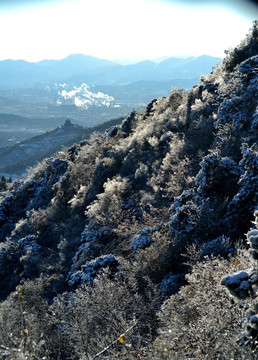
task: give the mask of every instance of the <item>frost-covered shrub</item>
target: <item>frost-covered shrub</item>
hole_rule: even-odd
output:
[[[16,249],[13,243],[9,243],[5,242],[7,243],[0,243],[0,253],[1,271],[4,273],[6,273],[7,267],[7,262],[11,264],[12,262],[13,264],[18,261],[18,255],[16,251]]]
[[[145,249],[146,247],[150,246],[152,242],[151,235],[153,231],[149,228],[148,227],[144,229],[143,229],[138,232],[138,235],[135,236],[134,239],[131,244],[131,248],[135,250],[141,249]]]
[[[256,78],[257,76],[258,59],[258,55],[257,55],[249,58],[241,63],[238,70],[240,74],[246,78],[250,81],[252,78]]]
[[[247,303],[248,303],[246,315],[247,316],[247,320],[245,324],[245,331],[242,335],[240,340],[240,344],[245,345],[251,345],[251,348],[256,352],[258,348],[258,302],[257,298],[258,284],[258,211],[256,211],[254,215],[255,215],[255,219],[256,229],[253,229],[247,233],[247,237],[251,246],[250,253],[252,257],[252,268],[248,268],[247,270],[242,270],[231,275],[224,276],[221,282],[222,285],[226,286],[230,293],[235,297],[239,299],[247,299]]]
[[[38,272],[40,265],[41,261],[40,256],[42,252],[41,246],[37,244],[35,235],[28,235],[16,241],[8,239],[4,242],[0,248],[0,281],[2,285],[5,289],[7,291],[14,286],[16,286],[21,277],[27,278]],[[1,295],[5,296],[5,291],[2,291]]]
[[[186,95],[184,89],[175,89],[171,90],[168,100],[168,104],[172,111],[176,111],[181,104],[183,99]]]
[[[17,253],[21,256],[25,255],[29,255],[34,256],[39,254],[40,252],[41,246],[37,244],[35,240],[36,240],[34,235],[29,235],[23,238],[18,241]]]
[[[98,241],[104,237],[108,235],[109,235],[110,229],[108,228],[99,228],[94,231],[93,229],[92,231],[87,229],[84,230],[81,235],[81,241],[84,242],[89,242]]]
[[[252,291],[252,288],[251,283],[249,279],[250,271],[238,271],[232,275],[228,275],[223,278],[221,282],[221,284],[227,287],[230,293],[240,299],[244,299],[250,296]]]
[[[25,189],[31,187],[32,190],[34,190],[33,196],[30,201],[29,208],[38,208],[46,205],[53,196],[56,183],[60,182],[61,178],[65,173],[68,167],[68,160],[61,160],[57,158],[55,159],[50,158],[50,159],[45,160],[45,166],[42,170],[41,167],[36,174],[32,174],[28,177],[28,181],[26,181],[24,185]]]
[[[257,78],[252,80],[247,84],[241,79],[240,85],[236,86],[237,92],[229,98],[226,97],[219,107],[217,114],[214,116],[215,120],[214,124],[217,131],[216,136],[216,145],[224,155],[226,150],[237,162],[241,155],[240,150],[240,145],[245,137],[247,139],[256,138],[255,134],[251,132],[254,120],[253,119],[257,105]],[[235,75],[238,79],[242,77]]]
[[[85,243],[80,246],[73,259],[73,264],[71,268],[74,272],[76,268],[77,269],[80,269],[81,265],[87,261],[98,256],[99,256],[100,252],[103,247],[100,243],[94,241],[90,241]]]
[[[178,292],[181,286],[183,286],[185,281],[185,276],[182,274],[177,274],[169,273],[162,281],[159,287],[158,296],[162,297],[163,299],[164,297],[166,298]]]
[[[122,178],[118,176],[112,179],[108,179],[104,184],[104,192],[98,194],[97,197],[98,199],[96,200],[87,207],[86,215],[88,216],[93,225],[95,223],[97,224],[107,226],[116,224],[117,219],[120,214],[122,210],[121,206],[122,198],[126,196],[129,192],[131,188],[130,182],[128,178]]]
[[[257,37],[258,32],[257,25],[257,20],[253,21],[253,26],[251,30],[246,37],[240,44],[239,46],[232,49],[225,51],[226,55],[225,59],[223,61],[223,65],[225,68],[227,72],[229,72],[233,70],[242,62],[249,58],[258,53]]]
[[[28,300],[27,293],[25,299],[23,286],[19,286],[6,300],[1,303],[0,314],[0,359],[27,360],[27,359],[34,360],[46,358],[47,353],[46,348],[46,342],[45,325],[43,321],[43,317],[40,316],[40,310],[44,313],[46,312],[46,306],[42,306],[43,302],[39,295],[39,292],[33,296],[37,297],[38,317],[35,308]],[[34,293],[38,290],[34,286]],[[51,345],[49,341],[47,345]]]
[[[90,287],[84,284],[73,292],[64,293],[56,297],[48,312],[51,321],[49,325],[58,330],[60,342],[60,358],[70,358],[71,360],[84,359],[92,359],[97,358],[105,360],[120,358],[130,358],[141,351],[152,338],[151,331],[151,327],[155,320],[153,314],[153,309],[148,305],[150,299],[147,295],[143,296],[139,294],[136,280],[133,274],[126,273],[126,282],[124,277],[119,277],[111,278],[105,269],[101,276],[96,277]],[[50,358],[56,359],[57,357]]]
[[[68,161],[66,160],[61,160],[57,158],[53,160],[51,159],[48,160],[48,165],[45,170],[45,177],[53,182],[53,183],[59,180],[60,176],[62,176],[65,172],[67,169],[68,165]]]
[[[257,72],[255,68],[258,56],[249,59],[241,63],[239,67],[239,71],[235,73],[228,83],[224,95],[224,99],[220,105],[217,114],[214,114],[215,121],[214,125],[217,131],[216,136],[216,144],[224,155],[225,154],[230,153],[235,160],[239,161],[240,154],[239,149],[239,145],[244,137],[249,138],[254,137],[255,141],[256,141],[254,133],[249,130],[254,129],[255,123],[254,119],[255,109],[257,106]],[[231,96],[229,98],[226,94],[230,92]],[[233,88],[229,89],[231,85]]]
[[[123,120],[121,129],[122,129],[123,133],[124,132],[128,137],[132,129],[133,123],[135,121],[136,117],[136,112],[134,111],[132,111],[130,115],[126,118]]]
[[[205,121],[201,126],[200,122],[201,123],[200,119],[205,118],[206,118],[206,124],[208,119],[208,118],[212,111],[214,107],[213,105],[214,101],[214,96],[211,91],[212,87],[213,84],[216,89],[216,87],[213,83],[212,85],[211,83],[210,88],[204,87],[199,87],[201,88],[196,87],[196,90],[201,90],[201,97],[200,95],[195,99],[193,104],[191,106],[191,111],[190,118],[191,116],[191,121],[196,123],[195,126],[196,129],[200,129],[203,125],[204,127]],[[198,125],[199,122],[199,127]]]
[[[86,262],[99,256],[101,250],[106,243],[110,241],[110,237],[112,237],[112,233],[110,228],[106,228],[90,229],[86,228],[81,235],[81,240],[82,244],[77,251],[73,259],[73,264],[70,271],[74,272],[81,269],[81,266],[86,263]]]
[[[23,278],[29,278],[40,272],[41,260],[40,256],[43,252],[41,246],[37,244],[35,236],[31,235],[27,235],[27,236],[21,239],[17,242],[16,249],[17,256],[19,257],[19,261],[16,265],[17,271]]]
[[[159,150],[157,160],[152,162],[148,172],[147,185],[152,187],[157,198],[162,199],[167,199],[171,200],[172,197],[178,195],[183,191],[181,190],[189,187],[192,181],[191,170],[192,161],[184,154],[185,142],[184,136],[173,134],[170,130],[160,137],[159,142]]]
[[[121,127],[117,126],[114,126],[109,129],[107,131],[108,138],[112,138],[116,137],[120,132],[121,134]]]
[[[30,201],[29,202],[27,208],[27,210],[34,209],[36,209],[43,206],[47,204],[52,194],[53,194],[51,185],[50,185],[45,177],[41,177],[36,180],[31,180],[25,184],[24,189],[24,191],[30,192],[34,192],[33,193],[30,197],[28,197]]]
[[[258,261],[257,263],[258,257],[258,229],[254,229],[256,230],[250,230],[252,231],[248,232],[247,237],[251,246],[251,248],[250,252],[254,260],[254,264],[253,265],[257,270],[258,266]],[[258,210],[256,213],[258,218]],[[258,224],[258,221],[257,222]]]
[[[173,239],[174,246],[173,251],[178,251],[182,252],[187,244],[195,244],[199,247],[204,246],[203,255],[208,255],[213,253],[217,255],[226,256],[233,251],[230,245],[223,241],[224,236],[228,236],[228,233],[235,229],[234,224],[230,228],[224,218],[227,210],[228,199],[223,197],[230,194],[230,192],[227,193],[219,188],[219,184],[223,185],[227,177],[223,180],[223,171],[218,170],[218,174],[214,168],[214,177],[218,176],[217,181],[217,187],[210,181],[210,190],[208,185],[207,178],[204,179],[200,176],[201,170],[198,175],[199,179],[196,180],[197,190],[193,189],[184,192],[176,198],[170,209],[170,218],[168,224],[170,237]],[[233,162],[233,167],[232,172],[234,173],[235,164]],[[207,167],[205,170],[208,172]],[[229,190],[232,192],[232,188]]]
[[[120,264],[118,259],[113,256],[114,255],[108,254],[110,255],[104,255],[98,258],[91,261],[86,262],[86,264],[81,266],[81,270],[75,271],[76,272],[71,271],[68,276],[69,281],[68,282],[70,286],[76,286],[80,285],[84,283],[88,285],[92,285],[94,280],[98,275],[102,273],[103,269],[108,268],[111,273],[114,274],[118,271],[118,268]]]
[[[186,275],[187,285],[181,287],[178,292],[165,301],[159,312],[160,324],[159,335],[154,343],[154,359],[216,359],[227,360],[232,358],[239,359],[253,359],[253,354],[251,350],[247,349],[241,349],[235,341],[241,328],[244,317],[244,304],[233,301],[230,295],[225,292],[220,284],[220,280],[225,271],[232,270],[238,270],[248,262],[248,255],[246,250],[238,250],[238,256],[227,259],[223,259],[214,257],[210,259],[208,258],[201,262],[197,262],[193,267],[191,273]]]
[[[230,240],[224,237],[226,236],[219,236],[219,237],[204,244],[204,245],[201,252],[200,253],[200,258],[202,258],[206,256],[217,256],[226,257],[231,254],[231,256],[234,252],[234,249],[230,244],[228,240]]]
[[[39,279],[25,282],[17,287],[15,291],[0,305],[0,359],[26,359],[30,360],[47,359],[51,360],[58,359],[69,359],[73,360],[98,358],[105,359],[114,359],[121,356],[122,350],[125,357],[130,356],[134,351],[138,351],[152,338],[149,329],[154,321],[149,304],[150,298],[139,296],[136,279],[133,274],[126,273],[126,282],[124,276],[111,278],[105,268],[102,275],[95,278],[90,288],[84,284],[79,289],[59,294],[51,300],[51,305],[46,301],[45,296],[50,295],[52,282],[58,280],[57,276],[50,277],[42,275]],[[125,344],[121,345],[123,339]]]
[[[0,225],[5,222],[8,218],[9,214],[9,210],[12,202],[13,196],[12,192],[11,194],[10,192],[0,203]]]
[[[220,124],[221,125],[228,124],[232,124],[233,122],[234,130],[239,129],[247,122],[248,118],[247,110],[246,108],[245,99],[241,96],[237,96],[229,99],[224,100],[222,104],[220,106],[218,110],[217,117],[217,119],[215,123],[215,128],[218,128]]]
[[[40,167],[35,173],[31,173],[26,179],[17,181],[13,183],[13,188],[6,198],[0,204],[0,219],[7,215],[8,209],[12,208],[12,217],[17,219],[20,217],[24,217],[27,210],[36,209],[47,206],[53,195],[53,186],[65,172],[68,166],[68,162],[63,160],[55,159],[49,159],[45,161],[45,167]]]
[[[196,184],[198,192],[205,195],[215,192],[224,194],[229,195],[235,190],[237,182],[239,178],[240,174],[240,169],[238,164],[231,159],[227,157],[222,157],[216,153],[206,155],[200,164],[201,168],[196,178]]]
[[[41,177],[42,178],[46,178],[50,183],[51,181],[52,185],[59,180],[61,176],[65,173],[68,167],[68,162],[65,158],[64,160],[57,157],[55,158],[48,158],[44,160],[36,166],[34,168],[30,168],[29,171],[27,178],[27,181],[34,180],[36,180]]]
[[[71,200],[68,201],[68,203],[71,207],[73,210],[84,205],[85,199],[85,198],[87,195],[87,187],[82,185],[80,185],[80,187],[78,191],[76,193]]]
[[[252,133],[255,134],[258,132],[258,105],[253,115],[253,117],[251,129]]]
[[[257,205],[257,200],[258,166],[258,151],[256,143],[250,147],[245,144],[241,148],[243,156],[241,161],[239,163],[242,169],[242,174],[238,182],[238,191],[235,195],[231,201],[228,206],[228,216],[227,214],[228,221],[233,221],[236,217],[238,220],[238,225],[247,230],[246,228],[247,218],[249,214],[254,212]],[[235,229],[238,231],[238,228]]]
[[[170,209],[170,219],[168,223],[169,231],[172,237],[175,241],[178,246],[184,245],[188,238],[191,238],[191,241],[199,241],[198,237],[194,234],[197,225],[201,217],[201,212],[205,204],[205,199],[200,196],[190,189],[189,191],[185,191],[179,196],[174,198],[175,200]]]
[[[5,299],[20,281],[20,276],[19,272],[17,268],[17,264],[19,264],[19,256],[17,253],[15,244],[12,242],[8,242],[0,243],[0,284],[1,282],[0,300]]]
[[[135,205],[132,199],[128,197],[129,198],[122,199],[121,206],[122,209],[125,210],[133,210]]]

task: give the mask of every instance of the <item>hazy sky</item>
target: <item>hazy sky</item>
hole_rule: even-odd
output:
[[[7,59],[24,59],[28,61],[37,61],[43,59],[61,59],[72,53],[80,53],[108,59],[129,59],[133,60],[152,59],[165,56],[200,55],[205,54],[222,57],[225,50],[238,44],[252,26],[252,21],[258,18],[258,10],[254,2],[245,0],[123,0],[0,0],[0,60]]]

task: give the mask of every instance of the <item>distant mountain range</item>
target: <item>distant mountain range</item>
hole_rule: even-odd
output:
[[[82,72],[82,73],[94,71],[99,68],[103,68],[109,66],[114,65],[113,63],[107,60],[102,60],[94,57],[81,55],[71,55],[62,60],[45,60],[34,63],[35,62],[29,62],[22,60],[6,60],[0,61],[0,86],[6,85],[11,87],[15,84],[19,86],[23,86],[28,87],[33,86],[39,82],[46,84],[67,78],[68,78]]]
[[[132,65],[121,65],[111,61],[80,54],[75,54],[69,56],[62,60],[45,60],[34,63],[21,60],[8,60],[0,61],[0,88],[4,86],[12,88],[14,86],[29,87],[37,85],[38,83],[47,84],[55,82],[67,82],[79,85],[84,82],[91,86],[94,85],[122,85],[139,81],[168,81],[174,79],[198,79],[201,74],[209,73],[213,67],[222,59],[205,55],[196,57],[182,58],[176,58],[172,57],[164,60],[158,63],[153,61],[146,60]]]
[[[16,61],[10,60],[0,61],[0,90],[4,88],[4,96],[0,96],[0,172],[9,175],[22,174],[28,166],[34,165],[38,161],[53,154],[60,149],[62,145],[69,146],[74,142],[79,141],[93,132],[93,127],[110,119],[122,116],[117,111],[128,113],[129,106],[137,108],[141,104],[147,103],[151,99],[168,95],[171,87],[190,88],[198,81],[201,74],[208,73],[221,59],[205,55],[197,57],[181,58],[170,58],[157,62],[147,60],[132,65],[121,65],[114,62],[83,55],[71,55],[62,60],[48,60],[32,63],[21,60]],[[62,125],[67,117],[71,118],[77,125]],[[102,113],[98,115],[100,108],[106,115],[102,117]],[[78,124],[91,127],[86,129]],[[9,112],[9,114],[1,114],[1,112]]]
[[[207,55],[185,58],[166,58],[159,62],[147,60],[135,64],[123,65],[107,60],[79,54],[74,54],[62,60],[46,60],[35,63],[22,60],[8,60],[0,61],[0,114],[17,115],[27,118],[36,119],[40,118],[48,123],[51,118],[53,122],[52,131],[57,125],[56,120],[70,118],[73,122],[84,126],[91,127],[112,119],[127,115],[134,109],[143,109],[152,99],[169,95],[171,89],[176,88],[189,89],[198,82],[202,74],[208,74],[221,59]],[[6,130],[0,127],[0,141],[7,136]],[[20,138],[20,134],[16,134],[20,141],[25,139]],[[14,131],[14,129],[9,126],[9,130]]]

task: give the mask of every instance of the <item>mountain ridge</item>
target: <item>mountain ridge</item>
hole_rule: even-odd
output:
[[[10,177],[16,178],[25,174],[28,167],[35,166],[36,163],[44,159],[53,155],[63,147],[67,147],[84,140],[88,139],[93,132],[104,132],[108,126],[116,125],[121,122],[121,119],[114,119],[96,126],[89,128],[85,128],[77,124],[73,124],[68,118],[64,123],[56,128],[39,135],[24,140],[12,146],[4,147],[0,147],[0,174]]]
[[[116,80],[108,80],[115,82],[132,81],[137,77],[137,80],[149,80],[151,76],[158,78],[158,73],[154,70],[158,71],[160,67],[164,67],[169,61],[173,61],[173,58],[167,59],[158,63],[148,60],[142,61],[138,63],[129,65],[120,65],[111,61],[85,55],[77,54],[73,54],[61,60],[43,60],[38,62],[32,63],[21,60],[4,60],[0,61],[1,86],[12,86],[16,80],[16,85],[21,86],[32,86],[38,82],[47,83],[55,81],[65,81],[74,77],[86,77],[83,81],[101,84],[101,80],[105,83],[109,77]],[[206,59],[207,66],[203,71],[205,72],[209,68],[216,65],[220,58],[208,56]],[[185,59],[177,59],[174,61],[186,64],[191,62],[194,58]],[[143,78],[139,78],[140,74],[146,73]],[[122,79],[116,76],[121,72]],[[202,59],[202,56],[195,58],[195,59]],[[167,77],[171,76],[168,72]],[[150,74],[154,71],[154,75]]]

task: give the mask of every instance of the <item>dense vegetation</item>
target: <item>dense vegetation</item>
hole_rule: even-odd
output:
[[[253,214],[257,208],[257,130],[258,124],[257,101],[257,73],[258,61],[257,22],[248,35],[237,48],[229,51],[223,61],[207,76],[202,77],[200,83],[189,91],[178,89],[172,91],[169,97],[154,99],[142,113],[132,112],[120,125],[60,152],[33,168],[25,178],[15,182],[8,192],[3,192],[0,204],[0,298],[0,353],[2,359],[131,359],[135,358],[158,359],[255,359],[257,347],[257,304],[253,303],[257,284],[257,266],[253,271],[252,279],[237,277],[239,287],[249,285],[245,299],[235,300],[221,283],[221,277],[251,266],[245,234],[252,228],[249,239],[253,239],[253,257],[258,246]],[[249,306],[253,309],[249,319],[249,333],[241,336]]]

